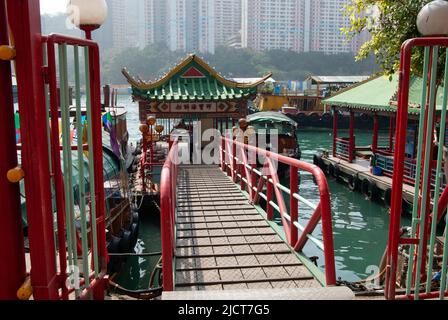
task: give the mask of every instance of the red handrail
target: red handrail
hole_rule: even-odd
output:
[[[178,169],[178,142],[176,139],[171,147],[167,158],[161,172],[160,189],[161,225],[162,253],[162,265],[163,287],[164,291],[171,291],[174,289],[173,274],[173,257],[175,249],[175,236],[174,232],[175,220],[175,212],[177,204],[176,193],[176,185]]]
[[[221,137],[221,169],[234,179],[235,183],[240,178],[241,187],[247,189],[251,203],[257,204],[261,197],[265,198],[267,203],[266,207],[268,220],[273,220],[273,208],[281,212],[282,223],[288,243],[298,252],[302,251],[319,221],[322,220],[323,249],[325,261],[325,271],[326,285],[334,285],[336,281],[332,224],[330,198],[327,182],[324,174],[319,167],[309,163],[290,158],[227,138]],[[316,207],[298,195],[298,170],[309,172],[314,176],[321,199]],[[308,223],[303,229],[299,237],[298,217],[298,199],[313,208],[314,212]],[[273,161],[281,163],[290,167],[290,189],[281,186]],[[265,159],[262,171],[255,169],[255,164],[248,161],[248,156],[252,153]],[[287,191],[290,195],[290,210],[288,215],[283,193]],[[266,196],[262,192],[262,188],[266,183],[267,189]],[[277,204],[273,202],[275,193]]]

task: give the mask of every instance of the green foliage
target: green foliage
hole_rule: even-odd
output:
[[[364,32],[370,32],[371,36],[371,40],[365,43],[361,48],[357,56],[357,60],[361,60],[373,54],[378,64],[386,74],[390,76],[396,72],[399,68],[400,49],[403,42],[408,39],[420,36],[417,29],[416,22],[417,16],[422,7],[432,0],[352,0],[352,4],[345,6],[345,14],[350,17],[351,27],[342,29],[348,38]],[[418,73],[421,69],[423,58],[422,50],[416,50],[413,54],[413,72]],[[374,14],[363,14],[373,10]]]
[[[263,75],[269,72],[273,72],[273,77],[277,80],[303,80],[311,74],[320,75],[369,75],[378,71],[373,59],[356,62],[352,53],[329,55],[313,52],[307,53],[298,53],[290,51],[274,50],[260,53],[245,49],[237,49],[223,46],[216,49],[215,55],[207,54],[200,56],[225,77],[255,77]],[[102,74],[104,83],[112,83],[117,84],[126,82],[121,73],[121,69],[125,67],[133,74],[145,80],[152,80],[157,79],[187,56],[185,52],[172,52],[163,44],[153,44],[143,49],[135,48],[129,48],[119,51],[102,52],[103,57]]]

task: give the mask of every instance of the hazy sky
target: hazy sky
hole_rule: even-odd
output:
[[[69,0],[40,0],[41,12],[42,13],[51,14],[62,13],[66,12],[66,8],[68,1]]]

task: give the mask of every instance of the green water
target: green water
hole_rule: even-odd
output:
[[[365,278],[372,274],[366,270],[372,266],[378,266],[386,245],[388,229],[388,209],[378,204],[366,200],[364,196],[359,193],[350,191],[347,187],[332,180],[328,180],[331,195],[337,276],[348,281],[354,281]],[[123,271],[117,278],[118,283],[130,289],[147,288],[151,271],[157,262],[158,258],[140,258],[129,258]],[[160,235],[158,213],[154,212],[149,212],[142,215],[139,238],[135,252],[151,252],[160,251]],[[321,129],[305,128],[298,131],[299,142],[302,150],[302,159],[311,162],[316,150],[320,148],[331,149],[332,138],[330,129]],[[138,139],[138,114],[137,105],[133,103],[126,97],[120,97],[119,103],[127,105],[128,109],[128,128],[132,142]],[[300,194],[314,203],[318,203],[318,195],[311,174],[301,173]],[[318,264],[321,268],[324,260],[321,251],[311,243],[304,248],[305,255],[319,257]],[[357,145],[369,145],[371,141],[371,132],[357,132],[356,137]],[[299,221],[304,226],[313,212],[309,209],[299,205]],[[313,234],[320,238],[320,226]],[[409,225],[407,218],[403,218],[403,224]]]

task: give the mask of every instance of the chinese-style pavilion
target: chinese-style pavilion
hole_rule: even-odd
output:
[[[190,55],[161,78],[152,82],[143,81],[134,77],[124,68],[122,72],[132,87],[133,99],[139,103],[139,114],[141,122],[145,122],[148,116],[154,116],[158,119],[193,119],[197,121],[201,121],[202,127],[213,127],[224,129],[223,124],[227,127],[237,119],[246,116],[248,102],[256,97],[258,86],[266,81],[272,74],[270,73],[256,81],[251,83],[241,83],[226,79],[196,55]]]

